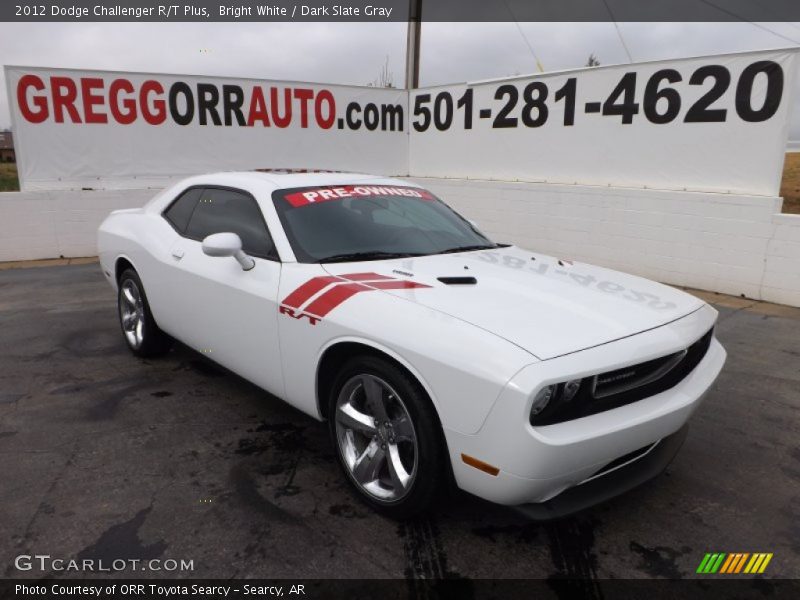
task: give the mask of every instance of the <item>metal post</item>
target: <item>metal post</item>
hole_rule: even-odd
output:
[[[422,0],[409,0],[408,30],[407,39],[406,73],[405,82],[405,88],[410,89],[419,87],[420,46],[421,30]]]

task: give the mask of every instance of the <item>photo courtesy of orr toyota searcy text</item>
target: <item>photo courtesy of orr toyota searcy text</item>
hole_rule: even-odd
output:
[[[31,597],[52,595],[58,597],[96,597],[101,598],[118,594],[123,597],[143,597],[162,598],[194,596],[201,597],[226,598],[235,594],[245,596],[273,596],[277,597],[290,596],[301,597],[306,596],[305,584],[273,585],[256,585],[250,584],[206,585],[197,584],[183,585],[175,585],[144,583],[104,583],[74,584],[56,583],[44,585],[15,584],[14,590],[18,597]]]

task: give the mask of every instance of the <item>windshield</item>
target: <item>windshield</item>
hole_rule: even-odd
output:
[[[273,202],[296,257],[299,262],[340,262],[414,256],[490,248],[497,246],[474,228],[471,224],[426,190],[414,187],[370,185],[365,184],[324,187],[310,187],[278,190],[273,193]]]

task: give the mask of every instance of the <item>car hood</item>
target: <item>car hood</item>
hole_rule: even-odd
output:
[[[529,252],[512,246],[493,250],[355,263],[331,263],[323,265],[330,274],[341,276],[367,273],[428,286],[393,289],[381,286],[385,292],[463,320],[503,338],[544,360],[603,344],[669,323],[699,309],[704,303],[697,298],[673,288],[638,277],[608,269]],[[453,278],[475,278],[475,283],[465,283]]]

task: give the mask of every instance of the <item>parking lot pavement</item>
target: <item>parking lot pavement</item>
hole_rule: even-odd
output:
[[[6,577],[41,576],[37,571],[17,572],[13,558],[21,554],[46,554],[61,558],[192,559],[195,571],[179,574],[193,577],[542,578],[563,576],[636,578],[693,576],[705,552],[774,552],[765,576],[799,578],[800,570],[800,310],[711,295],[721,313],[717,332],[730,357],[717,385],[693,419],[687,442],[666,473],[643,487],[582,514],[549,523],[528,522],[512,511],[460,493],[433,517],[402,525],[374,514],[351,495],[337,467],[325,427],[180,345],[165,358],[151,361],[134,358],[126,349],[117,323],[114,296],[95,264],[0,271],[0,566]]]

